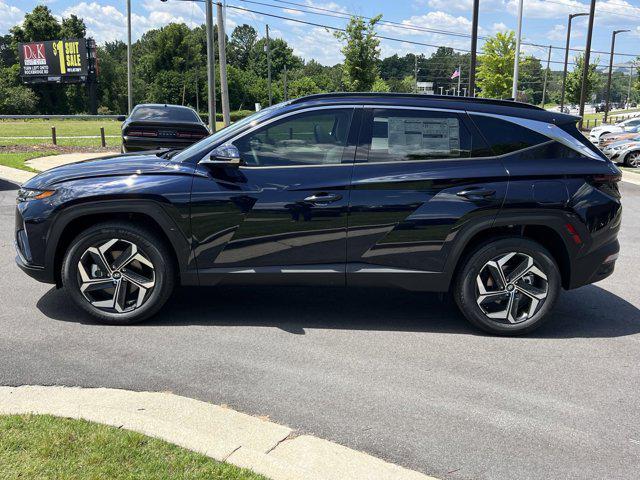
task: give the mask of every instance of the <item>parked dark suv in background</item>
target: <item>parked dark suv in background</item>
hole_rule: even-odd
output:
[[[452,97],[380,94],[330,94],[305,97],[270,107],[234,124],[172,157],[145,155],[87,161],[46,171],[27,182],[19,192],[16,220],[17,263],[36,279],[65,287],[74,301],[101,321],[125,324],[154,315],[169,297],[174,285],[262,284],[397,287],[418,291],[451,292],[464,315],[475,325],[490,332],[509,335],[531,331],[547,317],[562,288],[570,289],[603,279],[613,271],[619,248],[617,238],[621,217],[619,170],[577,131],[575,117],[513,102]]]

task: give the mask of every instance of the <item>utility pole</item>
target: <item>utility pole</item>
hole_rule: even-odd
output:
[[[417,55],[418,54],[414,55],[414,87],[415,93],[418,93],[418,72],[417,59]]]
[[[545,69],[544,79],[542,97],[542,103],[541,107],[544,108],[545,102],[547,85],[550,62],[552,50],[552,46],[551,45],[549,46],[546,70]]]
[[[267,60],[268,76],[268,88],[269,106],[273,105],[272,104],[272,95],[271,72],[271,64],[270,47],[269,26],[267,23],[266,28],[266,47],[265,45],[266,51]]]
[[[587,16],[587,13],[578,13],[576,14],[570,14],[568,18],[567,34],[566,43],[564,64],[562,85],[560,105],[560,110],[562,111],[564,106],[567,71],[568,61],[570,46],[571,27],[573,18],[583,16]]]
[[[512,97],[514,101],[517,100],[518,83],[519,71],[519,58],[521,42],[522,28],[523,6],[523,0],[519,0],[518,7],[518,21],[516,37],[516,48],[514,60],[514,68],[512,88]]]
[[[283,75],[283,85],[284,97],[284,101],[286,101],[288,100],[287,81],[287,68],[285,63],[284,68]]]
[[[469,88],[468,93],[470,97],[475,97],[475,83],[477,56],[478,19],[479,7],[479,0],[473,0],[472,32],[471,33],[471,53],[470,60],[469,83]]]
[[[216,109],[215,86],[215,55],[214,44],[213,21],[213,9],[212,0],[206,0],[206,14],[207,68],[208,90],[208,103],[209,125],[210,130],[212,133],[216,132]]]
[[[133,108],[132,75],[132,48],[131,41],[132,43],[131,32],[131,0],[127,0],[127,81],[128,103],[128,113],[130,114]]]
[[[462,75],[461,64],[459,64],[458,75],[458,96],[460,96],[461,88],[461,81]]]
[[[580,119],[579,126],[582,129],[587,90],[587,85],[589,70],[589,66],[593,28],[595,14],[596,0],[591,0],[586,43],[583,65],[583,71],[580,97],[579,112]]]
[[[629,80],[627,96],[625,107],[629,109],[630,97],[630,93],[632,84],[633,72],[634,65],[632,64],[630,67],[629,76]]]
[[[230,125],[229,96],[228,95],[227,69],[226,62],[226,42],[222,3],[217,2],[217,22],[219,55],[221,88],[221,98],[223,118],[225,127]]]
[[[607,84],[606,95],[606,99],[605,110],[604,114],[603,123],[606,123],[608,117],[610,102],[610,90],[611,86],[613,65],[615,44],[616,35],[620,33],[628,32],[631,30],[616,30],[612,32],[612,38],[610,59]]]

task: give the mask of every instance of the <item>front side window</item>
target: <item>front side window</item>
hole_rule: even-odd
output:
[[[273,122],[242,137],[233,142],[240,152],[241,160],[244,165],[251,166],[280,166],[340,164],[342,159],[347,140],[353,109],[352,108],[317,110],[298,114]]]
[[[373,120],[368,162],[385,162],[408,161],[456,158],[469,158],[471,150],[471,137],[458,115],[454,113],[416,110],[406,110],[376,109],[373,112]]]

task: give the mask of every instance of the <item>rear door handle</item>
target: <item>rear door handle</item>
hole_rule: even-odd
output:
[[[342,195],[330,193],[320,192],[322,193],[316,193],[312,195],[305,198],[304,201],[315,204],[327,204],[338,201],[342,199]]]
[[[495,196],[496,191],[492,189],[478,187],[476,188],[471,188],[461,191],[457,193],[458,196],[463,197],[470,199],[480,199]]]

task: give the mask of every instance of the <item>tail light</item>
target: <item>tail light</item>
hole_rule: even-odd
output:
[[[203,138],[208,135],[202,133],[196,132],[178,132],[177,135],[178,138],[191,139],[199,139]]]
[[[146,130],[140,129],[142,130],[134,130],[126,131],[125,134],[126,136],[141,137],[157,137],[159,133],[155,130]]]
[[[621,197],[618,186],[618,184],[621,180],[621,173],[615,173],[611,174],[602,174],[592,176],[590,182],[592,186],[596,188],[600,191],[608,195],[618,199]]]

